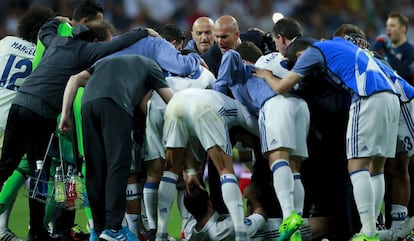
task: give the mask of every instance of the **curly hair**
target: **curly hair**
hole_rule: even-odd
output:
[[[29,42],[36,43],[39,30],[42,25],[50,18],[54,17],[55,15],[54,11],[50,8],[41,6],[37,6],[35,5],[30,8],[20,19],[18,23],[17,30],[17,36]]]

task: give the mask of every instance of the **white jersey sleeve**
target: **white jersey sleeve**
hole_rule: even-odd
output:
[[[283,78],[288,72],[289,74],[289,70],[285,68],[282,64],[282,62],[286,60],[284,56],[281,53],[277,52],[273,52],[262,56],[256,61],[255,66],[260,68],[265,69],[272,71],[273,75],[278,76],[276,77]]]
[[[213,73],[204,67],[200,66],[202,69],[201,74],[198,79],[194,79],[189,77],[173,76],[168,76],[164,79],[166,79],[171,89],[176,92],[189,88],[206,89],[212,89],[216,80],[216,79]],[[165,109],[165,104],[161,97],[160,97],[158,93],[154,92],[150,100],[157,106],[164,107]]]
[[[1,75],[0,84],[0,150],[2,147],[2,141],[9,111],[13,100],[16,94],[16,90],[20,87],[32,71],[32,63],[34,56],[36,45],[20,38],[12,36],[7,36],[0,40],[0,77]]]
[[[186,226],[184,230],[185,234],[185,238],[190,241],[214,241],[218,240],[229,241],[233,241],[235,237],[234,226],[231,217],[228,215],[220,215],[215,212],[214,214],[201,230],[197,231],[195,228],[196,224],[196,220],[194,218],[190,219]],[[266,223],[265,219],[262,215],[258,214],[253,214],[243,220],[246,228],[247,235],[250,237],[254,235],[257,231],[264,228]]]
[[[201,230],[197,231],[193,226],[190,237],[185,237],[190,241],[215,241],[219,240],[226,241],[232,241],[235,239],[234,232],[234,226],[231,217],[228,215],[220,215],[216,212],[204,226]]]

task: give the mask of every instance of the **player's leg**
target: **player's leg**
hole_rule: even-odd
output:
[[[4,184],[1,192],[0,193],[0,240],[5,240],[12,239],[18,241],[19,239],[15,235],[9,228],[8,223],[9,225],[9,219],[12,207],[20,189],[27,179],[29,168],[26,158],[23,158],[19,165],[19,166],[7,180]]]
[[[306,104],[303,100],[292,97],[276,96],[266,101],[263,106],[259,118],[259,122],[262,139],[262,151],[268,158],[270,168],[273,174],[273,185],[282,210],[283,222],[279,229],[281,234],[279,240],[289,239],[304,223],[301,217],[303,211],[304,199],[304,190],[300,177],[300,167],[302,159],[307,157],[306,137],[308,132],[309,124],[309,113],[307,109]],[[295,157],[291,159],[291,153]]]
[[[182,109],[181,101],[184,101],[184,98],[174,98],[169,103],[165,112],[164,118],[163,139],[166,148],[166,168],[161,179],[158,192],[158,203],[157,214],[158,216],[156,240],[165,241],[168,236],[168,218],[177,193],[176,186],[178,178],[181,175],[184,168],[184,154],[189,138],[189,131],[192,127],[191,122],[188,122],[189,117],[187,114],[186,109]],[[180,118],[176,117],[180,114]]]
[[[164,119],[164,115],[165,107],[156,105],[154,102],[150,101],[147,104],[147,109],[144,145],[144,161],[146,168],[146,181],[144,184],[143,195],[149,231],[150,240],[154,240],[157,227],[157,216],[158,194],[161,178],[165,169],[165,151],[162,142],[162,138]]]
[[[143,191],[143,198],[145,207],[145,211],[148,222],[149,234],[151,238],[152,235],[155,239],[155,234],[157,227],[157,214],[158,196],[159,186],[164,169],[165,163],[162,158],[156,158],[156,159],[145,161],[146,169],[146,176],[147,174],[146,180],[144,184]]]
[[[389,93],[379,93],[366,98],[357,100],[351,104],[348,126],[346,135],[348,140],[347,147],[348,169],[353,187],[354,198],[359,213],[360,219],[362,225],[360,234],[354,236],[352,240],[361,240],[364,238],[370,238],[374,240],[379,240],[376,228],[376,221],[384,198],[385,186],[385,182],[383,176],[385,158],[394,157],[397,140],[397,135],[400,110],[398,97]],[[382,178],[375,179],[375,176],[382,173]],[[371,125],[374,121],[376,123],[375,127]]]
[[[246,232],[244,224],[244,214],[242,198],[241,192],[239,187],[237,178],[234,173],[232,161],[232,156],[224,152],[221,148],[217,146],[213,146],[207,150],[208,155],[210,156],[218,170],[220,176],[223,199],[231,216],[233,221],[236,234],[236,240],[242,240],[246,238]]]
[[[157,216],[158,214],[157,229],[156,240],[163,241],[168,237],[168,221],[171,210],[175,199],[177,194],[177,181],[183,169],[184,148],[167,148],[166,154],[167,160],[166,171],[164,171],[161,180],[159,188],[158,197],[158,209]]]

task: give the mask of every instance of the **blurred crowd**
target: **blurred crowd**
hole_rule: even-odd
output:
[[[393,10],[401,12],[410,19],[410,29],[408,33],[408,40],[414,39],[414,0],[396,0],[392,1],[386,0],[99,0],[105,7],[105,18],[111,22],[120,33],[138,26],[147,26],[155,28],[166,23],[175,23],[190,37],[189,31],[194,20],[200,16],[208,16],[214,19],[222,15],[227,14],[234,16],[238,21],[241,29],[246,29],[252,27],[262,28],[266,32],[270,32],[273,25],[272,18],[273,13],[279,12],[286,16],[295,17],[302,25],[307,35],[317,38],[330,38],[333,31],[343,23],[355,24],[365,31],[369,40],[373,40],[378,35],[385,32],[385,22],[387,14]],[[18,18],[32,5],[37,4],[52,7],[59,15],[70,16],[79,0],[0,0],[0,38],[6,35],[14,34]]]

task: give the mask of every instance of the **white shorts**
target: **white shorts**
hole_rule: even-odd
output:
[[[399,122],[398,135],[398,143],[401,143],[403,148],[399,148],[399,145],[397,145],[397,152],[403,151],[405,150],[410,158],[414,153],[414,102],[412,99],[412,101],[405,103],[401,103],[401,109]]]
[[[388,92],[381,92],[366,98],[361,98],[353,102],[350,107],[346,137],[347,153],[347,158],[349,159],[378,156],[379,157],[393,158],[395,156],[397,140],[398,124],[399,123],[400,107],[398,96]]]
[[[188,96],[175,94],[168,104],[165,114],[164,133],[163,141],[167,148],[185,148],[189,142],[191,137],[196,137],[206,151],[217,144],[225,153],[231,156],[232,154],[232,149],[227,126],[224,120],[217,111],[221,107],[214,104],[218,104],[215,100],[208,95],[206,96],[192,96],[191,101],[192,105],[188,105]]]
[[[307,142],[307,137],[309,129],[310,115],[308,107],[304,100],[296,97],[289,96],[277,95],[264,103],[259,114],[259,125],[261,133],[261,140],[262,152],[265,156],[270,152],[282,147],[291,149],[291,155],[306,158],[308,157]]]
[[[165,152],[165,148],[162,142],[162,134],[164,122],[164,114],[166,106],[162,106],[155,104],[150,100],[147,104],[147,111],[145,132],[144,145],[144,161],[153,160],[159,158],[166,159]]]

